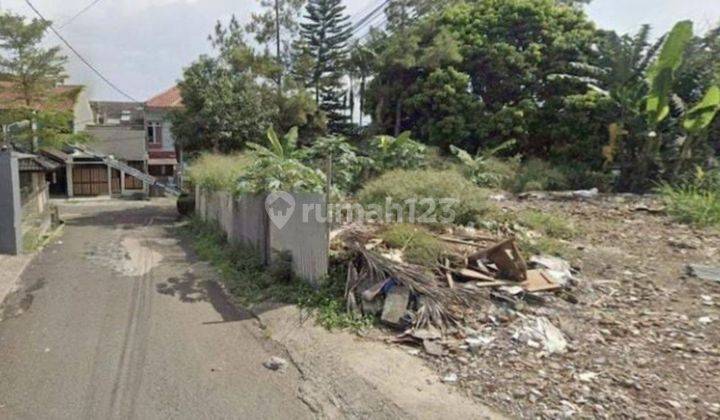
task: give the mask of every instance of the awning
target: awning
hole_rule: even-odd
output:
[[[148,165],[151,166],[172,165],[174,166],[178,164],[177,160],[175,159],[170,158],[166,158],[164,159],[149,159],[148,161]]]

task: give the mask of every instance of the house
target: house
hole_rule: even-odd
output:
[[[172,111],[182,108],[182,99],[179,87],[175,86],[150,99],[145,104],[145,113],[144,124],[149,155],[148,167],[150,175],[160,179],[171,180],[176,176],[179,161],[175,141],[172,134],[169,116]]]
[[[24,109],[28,108],[40,111],[45,111],[66,112],[72,115],[72,133],[78,133],[84,131],[87,126],[93,122],[93,114],[88,97],[86,87],[78,85],[59,85],[51,89],[42,97],[36,97],[28,106],[16,83],[9,81],[0,81],[0,111],[14,109]]]
[[[127,126],[142,127],[144,123],[144,108],[143,104],[132,102],[96,101],[91,101],[90,103],[93,113],[93,124],[101,126]]]

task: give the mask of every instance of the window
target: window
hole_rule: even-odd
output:
[[[158,145],[162,144],[162,123],[158,122],[148,122],[146,128],[147,133],[146,135],[148,144]]]
[[[127,122],[131,121],[131,111],[127,110],[123,110],[121,113],[121,121],[123,122]]]

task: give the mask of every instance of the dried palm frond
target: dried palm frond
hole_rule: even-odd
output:
[[[369,280],[374,283],[381,283],[391,278],[403,286],[407,287],[412,293],[420,297],[420,304],[413,323],[417,327],[424,327],[432,325],[444,330],[449,326],[459,324],[462,320],[464,309],[477,307],[488,299],[487,292],[482,290],[463,288],[452,289],[447,287],[445,281],[440,282],[432,271],[422,266],[392,261],[375,252],[368,250],[358,242],[353,242],[348,245],[349,250],[356,256],[355,263]]]

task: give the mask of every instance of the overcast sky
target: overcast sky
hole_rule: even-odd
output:
[[[256,7],[257,0],[100,0],[97,4],[60,31],[68,41],[109,79],[133,97],[143,101],[173,85],[182,73],[182,69],[202,53],[209,51],[207,37],[218,19],[226,20],[234,13],[245,22]],[[602,27],[623,32],[633,32],[643,23],[652,24],[657,34],[666,31],[678,20],[690,18],[695,21],[698,31],[707,29],[720,21],[720,0],[595,0],[587,9],[589,15]],[[101,81],[68,51],[70,83],[88,85],[92,100],[123,100],[121,96]],[[33,4],[58,27],[94,0],[32,0]],[[346,0],[349,12],[356,20],[382,0]],[[34,13],[25,5],[24,0],[0,0],[0,7],[30,16]],[[54,35],[48,35],[47,42],[54,45],[60,43]]]

